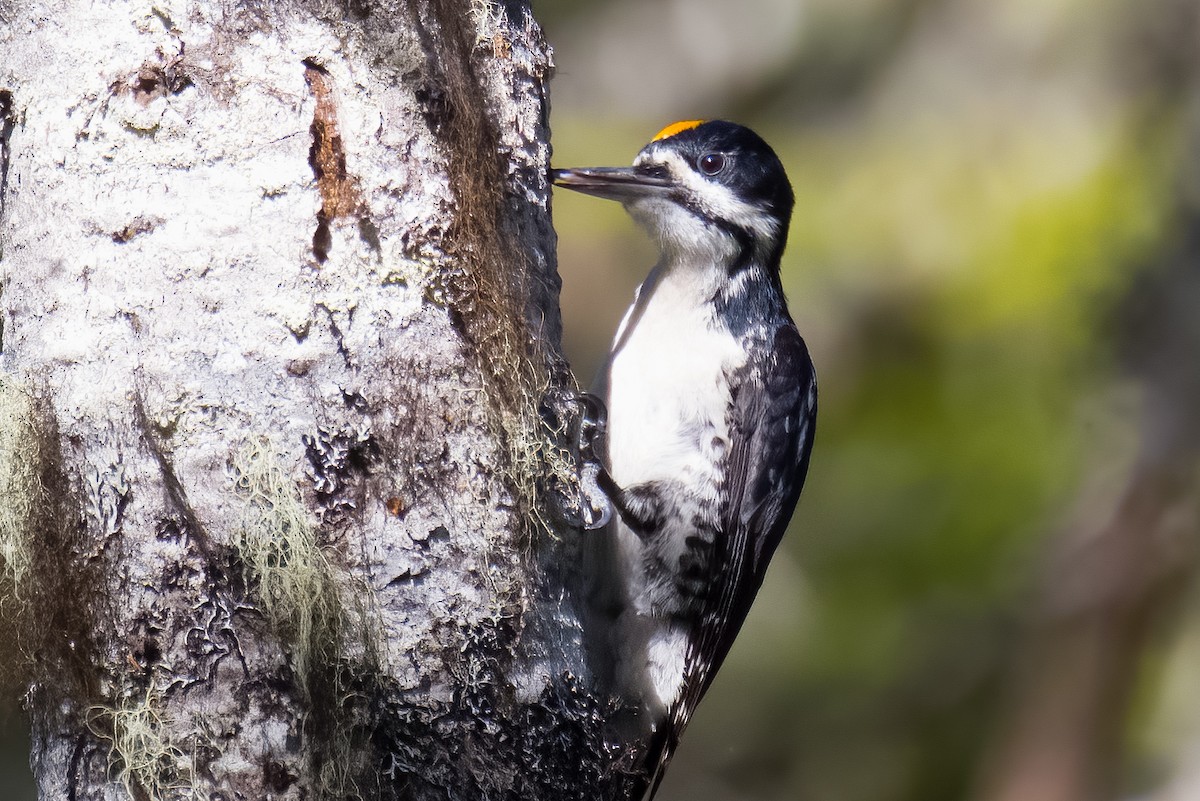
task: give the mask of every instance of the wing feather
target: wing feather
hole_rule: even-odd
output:
[[[768,563],[788,526],[806,475],[815,432],[816,386],[814,370],[804,341],[790,321],[778,328],[761,357],[744,365],[732,380],[734,397],[729,419],[730,448],[724,473],[728,502],[721,510],[721,530],[706,609],[689,641],[683,688],[669,715],[649,794],[652,799],[689,718],[726,657],[763,580]]]

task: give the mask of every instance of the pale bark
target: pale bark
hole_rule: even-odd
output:
[[[405,2],[135,3],[61,1],[38,6],[0,2],[1,179],[0,548],[29,677],[35,773],[43,799],[592,798],[621,793],[624,753],[603,740],[607,702],[591,696],[570,589],[578,531],[554,522],[545,489],[573,498],[570,444],[552,429],[569,423],[569,379],[558,352],[557,278],[548,210],[546,100],[550,53],[526,4],[434,0]]]

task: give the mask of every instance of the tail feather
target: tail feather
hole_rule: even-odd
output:
[[[652,773],[648,776],[649,786],[642,801],[652,801],[657,793],[663,780],[677,745],[677,738],[669,737],[672,742],[664,743]]]
[[[640,776],[629,797],[635,801],[652,801],[659,789],[678,742],[678,737],[674,735],[673,727],[663,726],[661,730],[652,735],[647,745],[644,763],[645,770],[640,771]]]
[[[652,734],[648,742],[644,764],[649,768],[643,772],[642,782],[629,797],[643,801],[653,801],[666,774],[667,770],[680,742],[681,737],[690,719],[692,710],[678,701],[659,730]]]

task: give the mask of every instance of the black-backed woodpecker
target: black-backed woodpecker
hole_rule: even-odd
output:
[[[656,239],[662,255],[641,286],[618,329],[596,390],[607,408],[607,491],[617,511],[607,530],[596,535],[592,596],[605,630],[593,662],[616,696],[636,710],[642,737],[651,744],[641,769],[652,797],[689,718],[730,649],[790,519],[806,475],[814,434],[817,394],[813,364],[786,306],[779,270],[794,201],[785,169],[772,149],[752,130],[727,121],[684,121],[664,128],[637,156],[632,167],[555,170],[556,185],[620,202]]]

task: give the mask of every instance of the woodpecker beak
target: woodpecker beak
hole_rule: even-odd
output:
[[[673,187],[672,181],[665,177],[639,172],[630,166],[620,168],[578,168],[559,170],[551,170],[551,178],[555,185],[602,198],[625,201],[644,197],[667,194]]]

